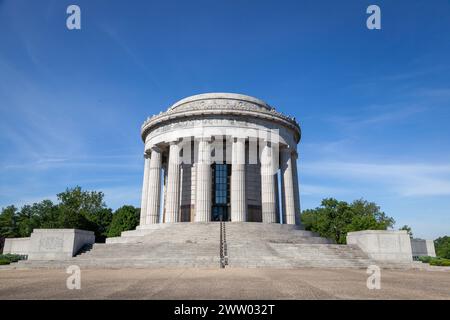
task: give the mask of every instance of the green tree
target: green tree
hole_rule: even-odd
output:
[[[36,209],[36,204],[31,205],[24,205],[18,213],[17,216],[17,229],[19,237],[29,237],[31,234],[34,228],[38,228],[40,225],[40,217],[39,213]]]
[[[310,209],[302,211],[302,222],[306,229],[319,233],[321,236],[333,239],[338,243],[346,243],[346,236],[348,232],[364,230],[385,230],[393,226],[395,222],[393,218],[389,217],[374,203],[362,199],[356,200],[349,204],[344,201],[339,201],[332,198],[322,199],[321,206],[315,209]]]
[[[96,236],[96,241],[103,241],[107,235],[108,230],[112,220],[113,214],[111,209],[106,207],[104,200],[104,193],[95,191],[86,191],[78,186],[74,188],[67,189],[57,195],[58,203],[56,204],[49,200],[45,200],[31,205],[24,205],[19,212],[15,206],[9,206],[2,209],[0,216],[0,237],[29,237],[34,228],[73,228],[94,231]]]
[[[61,228],[63,227],[61,223],[59,218],[60,212],[57,205],[53,204],[53,202],[49,200],[44,200],[40,202],[33,205],[37,208],[36,209],[40,217],[40,224],[39,228]]]
[[[139,219],[140,209],[130,205],[125,205],[115,211],[108,231],[108,237],[113,237],[120,236],[121,232],[123,231],[135,229],[139,223]]]
[[[439,238],[435,240],[434,241],[436,253],[437,256],[443,258],[450,259],[450,237],[448,236],[439,237]]]
[[[412,238],[413,238],[412,228],[407,225],[405,225],[400,228],[398,229],[401,230],[407,231],[407,232],[411,239]]]
[[[107,236],[108,230],[113,218],[113,214],[112,209],[108,208],[103,208],[103,209],[93,212],[95,213],[89,212],[85,215],[92,226],[91,230],[95,232],[96,236],[96,242],[104,242]]]
[[[29,237],[35,228],[57,228],[61,227],[58,217],[58,208],[49,200],[43,200],[43,201],[29,205],[24,205],[18,213],[17,216],[17,223],[18,235],[21,237]]]
[[[7,208],[2,208],[2,211],[0,215],[0,236],[2,236],[6,238],[16,237],[18,236],[17,219],[17,213],[18,209],[14,206],[12,205],[10,206],[5,207]]]
[[[91,191],[84,191],[78,186],[71,189],[66,189],[66,191],[58,194],[57,197],[60,202],[58,205],[58,209],[59,225],[63,228],[75,228],[94,231],[97,239],[101,241],[106,235],[107,230],[112,219],[112,210],[107,208],[103,200],[104,196],[103,192]]]

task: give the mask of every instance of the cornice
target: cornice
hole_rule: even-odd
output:
[[[274,122],[291,129],[298,135],[298,141],[300,140],[301,134],[300,126],[295,119],[279,112],[274,109],[264,109],[251,103],[239,101],[227,101],[218,100],[206,103],[202,101],[191,102],[180,107],[171,109],[148,118],[141,127],[141,137],[144,141],[149,132],[164,125],[179,121],[188,120],[191,118],[196,119],[204,117],[219,116],[240,116],[251,122],[251,118],[256,118]]]

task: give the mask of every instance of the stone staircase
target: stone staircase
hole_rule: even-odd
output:
[[[298,229],[292,225],[245,223],[227,223],[227,236],[229,259],[229,267],[267,267],[286,268],[309,267],[331,267],[335,268],[346,267],[365,267],[375,263],[366,256],[359,248],[346,245],[336,245],[329,239],[323,238],[312,232]]]
[[[213,222],[209,223],[184,223],[160,224],[141,229],[123,232],[121,237],[107,239],[107,244],[95,244],[91,248],[84,248],[82,253],[71,259],[60,261],[45,261],[27,260],[18,262],[16,267],[45,268],[57,268],[73,265],[95,268],[163,268],[187,267],[208,268],[219,268],[220,264],[219,251],[220,223]],[[335,268],[365,268],[370,265],[377,263],[368,258],[358,247],[349,245],[336,245],[331,240],[323,238],[310,231],[301,230],[292,225],[253,223],[249,222],[241,223],[226,223],[228,262],[227,267],[236,268],[261,267],[284,268],[314,267]],[[394,268],[410,268],[412,265],[388,265]]]

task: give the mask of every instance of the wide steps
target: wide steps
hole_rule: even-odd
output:
[[[16,265],[20,267],[41,268],[61,268],[71,265],[93,268],[126,268],[130,267],[143,268],[218,268],[220,264],[219,249],[220,224],[215,222],[209,223],[180,223],[153,225],[144,229],[123,232],[121,237],[107,239],[107,244],[95,244],[74,258],[62,261],[21,261]],[[319,267],[328,268],[366,268],[370,265],[375,264],[385,267],[402,268],[412,268],[409,264],[381,265],[376,263],[356,246],[335,244],[329,239],[319,237],[316,233],[299,229],[297,226],[289,225],[254,223],[233,223],[225,223],[228,258],[228,267],[237,268],[241,267],[250,268],[256,267],[285,268]]]

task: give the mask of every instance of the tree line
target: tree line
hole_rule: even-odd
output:
[[[40,202],[29,205],[25,205],[19,209],[13,205],[8,206],[2,209],[0,216],[0,236],[5,238],[16,237],[29,237],[35,228],[73,228],[94,231],[97,242],[104,242],[106,237],[110,237],[119,236],[122,231],[133,229],[138,225],[140,209],[130,205],[125,205],[114,211],[106,206],[103,193],[96,191],[87,191],[78,186],[73,188],[67,189],[63,192],[57,194],[57,203],[54,203],[50,200],[44,200]]]

